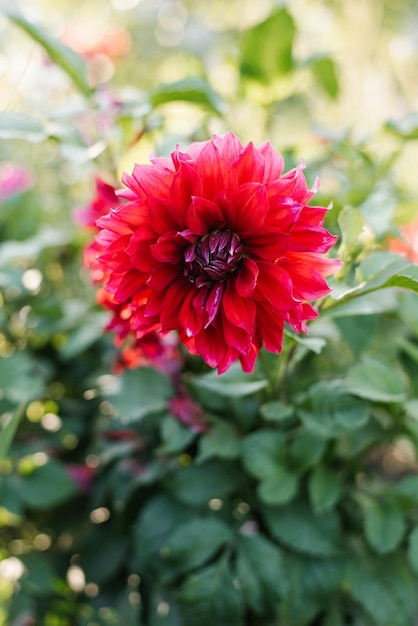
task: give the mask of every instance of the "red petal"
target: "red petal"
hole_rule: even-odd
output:
[[[235,173],[230,163],[226,160],[212,141],[208,141],[204,146],[197,158],[196,163],[196,169],[199,173],[202,184],[202,196],[209,199],[213,199],[215,195],[223,191],[233,189],[237,186],[237,181]]]
[[[277,311],[284,311],[295,307],[296,300],[292,294],[292,281],[289,273],[280,266],[276,264],[263,261],[258,261],[259,273],[255,295],[256,299],[263,301],[267,300]]]
[[[233,281],[229,281],[223,295],[222,304],[224,313],[228,320],[236,326],[244,329],[249,333],[253,334],[255,321],[256,307],[254,301],[249,298],[242,298],[235,290]]]
[[[334,258],[330,258],[322,256],[313,252],[305,252],[302,254],[289,252],[285,254],[287,260],[296,263],[302,260],[314,268],[323,276],[328,276],[333,274],[339,270],[343,264],[341,260]]]
[[[238,180],[238,184],[241,184],[249,182],[262,182],[264,177],[264,158],[254,146],[252,143],[248,143],[233,164]]]
[[[158,198],[151,198],[149,202],[149,222],[155,232],[161,235],[169,231],[176,231],[182,229],[182,222],[179,221],[175,208],[171,202]]]
[[[330,289],[325,280],[317,270],[309,265],[301,262],[297,263],[291,262],[284,266],[291,277],[293,284],[293,288],[296,298],[304,300],[314,300],[329,293]]]
[[[251,235],[247,235],[245,238],[245,245],[251,255],[256,255],[264,259],[274,261],[283,256],[287,250],[290,236],[284,233],[281,229],[269,227],[267,228],[263,228]]]
[[[318,253],[325,253],[333,246],[337,239],[337,237],[333,236],[325,228],[312,226],[304,227],[302,224],[300,227],[296,226],[292,231],[289,249],[293,251],[314,251]]]
[[[252,345],[252,336],[245,330],[236,326],[227,319],[225,315],[223,317],[223,332],[227,345],[243,355],[250,353]]]
[[[188,294],[189,290],[189,283],[185,283],[183,280],[179,280],[170,285],[165,295],[161,310],[161,327],[163,332],[173,330],[177,330],[179,327],[179,314],[181,306]]]
[[[180,309],[179,318],[180,323],[188,337],[197,335],[202,329],[203,325],[203,318],[196,309],[193,304],[193,300],[195,296],[195,291],[192,287],[185,297]]]
[[[196,169],[186,162],[179,161],[178,166],[178,170],[173,179],[170,190],[170,196],[172,204],[176,207],[180,221],[184,229],[186,212],[194,196],[200,195],[202,187],[201,181]]]
[[[242,236],[258,230],[263,224],[269,208],[265,187],[258,183],[251,182],[240,186],[229,198],[234,207],[235,215],[228,215],[228,225],[232,231]]]
[[[184,252],[184,247],[178,244],[178,237],[176,232],[168,232],[161,236],[156,243],[150,246],[152,255],[157,261],[176,264],[182,260]]]
[[[243,259],[237,272],[235,280],[235,286],[239,295],[243,297],[248,297],[253,295],[256,285],[259,272],[257,264],[251,259],[247,257]]]
[[[224,338],[212,324],[210,327],[197,335],[194,339],[196,352],[201,355],[208,365],[213,368],[218,366],[218,364],[222,362],[225,366],[226,347]],[[230,364],[235,360],[234,358]]]
[[[179,272],[178,267],[165,263],[160,264],[153,269],[151,275],[147,281],[147,285],[151,288],[159,291],[164,289],[174,280],[179,277]]]
[[[261,304],[257,305],[257,325],[260,331],[261,337],[265,347],[269,352],[279,353],[282,349],[284,325],[284,320],[281,318],[275,315],[268,309]]]
[[[133,269],[124,274],[120,282],[119,287],[116,292],[114,298],[116,301],[121,303],[126,301],[130,299],[135,293],[141,289],[143,289],[145,284],[144,279],[144,273],[139,272],[135,269]]]
[[[243,149],[242,145],[238,138],[230,131],[222,136],[214,135],[214,142],[217,147],[222,154],[225,160],[231,165],[239,155]]]
[[[131,238],[128,246],[126,250],[129,255],[130,259],[132,265],[142,271],[149,272],[155,267],[155,260],[151,253],[150,246],[155,242],[155,234],[152,239],[145,238],[146,232],[138,230]]]
[[[265,160],[264,169],[264,178],[261,182],[265,183],[273,181],[277,179],[281,176],[284,166],[284,161],[282,156],[271,145],[268,141],[259,146],[258,151],[263,155]]]
[[[191,205],[187,213],[186,220],[188,228],[194,233],[202,236],[213,230],[225,228],[225,220],[219,207],[215,203],[200,197],[194,197]]]

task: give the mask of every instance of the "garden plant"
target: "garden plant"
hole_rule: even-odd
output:
[[[413,28],[418,12],[413,0],[357,2],[231,2],[124,0],[85,3],[77,17],[70,1],[56,7],[39,0],[37,9],[2,7],[0,29],[5,51],[0,61],[5,86],[0,132],[0,626],[416,626],[418,619],[418,191],[416,171],[418,126],[416,74],[418,67]]]

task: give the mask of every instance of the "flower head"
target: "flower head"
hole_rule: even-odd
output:
[[[284,161],[268,141],[256,149],[252,143],[244,146],[231,132],[223,136],[214,136],[210,141],[194,143],[184,153],[178,147],[169,158],[153,158],[150,165],[136,165],[132,175],[125,174],[122,180],[127,188],[120,194],[128,202],[113,209],[97,221],[100,231],[96,238],[96,248],[101,250],[97,262],[102,269],[105,287],[114,302],[130,308],[129,326],[140,336],[152,331],[177,331],[180,339],[192,354],[200,354],[207,363],[222,373],[238,358],[245,372],[251,372],[261,345],[273,352],[281,352],[284,324],[288,323],[296,332],[307,332],[306,322],[318,315],[309,302],[325,295],[331,291],[323,277],[336,271],[341,262],[323,257],[336,240],[323,226],[326,208],[307,204],[316,191],[308,189],[301,165],[283,175]]]

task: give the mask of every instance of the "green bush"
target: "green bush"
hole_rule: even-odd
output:
[[[37,66],[38,87],[55,99],[47,106],[28,95],[1,115],[0,184],[0,623],[54,626],[245,626],[413,626],[417,617],[418,547],[418,421],[418,271],[413,254],[413,226],[405,230],[415,211],[409,156],[414,151],[418,125],[415,112],[382,121],[369,135],[361,135],[355,118],[343,129],[333,125],[350,85],[333,55],[318,49],[304,56],[297,47],[310,32],[299,11],[260,2],[264,12],[236,25],[242,3],[172,5],[177,25],[190,16],[184,39],[169,55],[162,45],[149,45],[153,11],[133,12],[127,30],[133,43],[110,82],[95,75],[97,67],[20,14],[5,10],[9,46],[21,38],[50,58]],[[345,265],[329,282],[333,292],[315,303],[320,316],[309,324],[309,334],[300,336],[287,328],[280,356],[261,350],[253,374],[244,374],[236,363],[221,377],[180,345],[162,369],[150,356],[132,368],[128,354],[105,329],[110,314],[96,303],[96,288],[82,258],[95,233],[75,223],[73,211],[95,200],[94,178],[99,175],[117,187],[122,170],[129,171],[152,150],[166,156],[179,141],[187,144],[231,129],[245,142],[270,140],[285,157],[287,170],[307,154],[307,178],[312,184],[317,173],[322,181],[318,204],[334,203],[326,218],[326,227],[340,238],[336,250]],[[391,30],[407,29],[391,3],[370,3],[383,9],[379,45],[385,50]],[[337,2],[320,4],[342,29],[345,14]],[[403,237],[411,244],[408,258],[394,241]],[[416,7],[405,2],[405,19],[416,14]],[[225,10],[223,28],[209,27]],[[164,62],[174,79],[161,82]],[[48,85],[51,74],[61,77],[57,89]]]

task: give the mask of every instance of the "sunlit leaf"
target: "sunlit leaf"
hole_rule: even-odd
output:
[[[43,28],[29,21],[21,14],[11,9],[2,7],[1,10],[10,20],[22,29],[36,42],[41,45],[52,61],[66,73],[81,92],[87,96],[91,94],[92,90],[88,82],[86,66],[83,58],[70,48],[52,36]]]
[[[0,138],[5,139],[23,139],[29,142],[38,143],[43,141],[48,138],[49,135],[41,122],[35,118],[23,113],[2,112],[0,115]]]
[[[187,78],[173,83],[163,84],[153,89],[150,95],[151,102],[154,107],[163,104],[171,102],[180,101],[203,106],[218,114],[222,113],[225,109],[225,105],[221,97],[210,85],[205,79],[197,77],[195,78]]]
[[[243,76],[258,80],[267,84],[278,77],[289,73],[293,65],[292,50],[296,27],[293,19],[286,9],[280,8],[275,11],[264,21],[254,26],[243,34],[241,46],[241,71]]]

